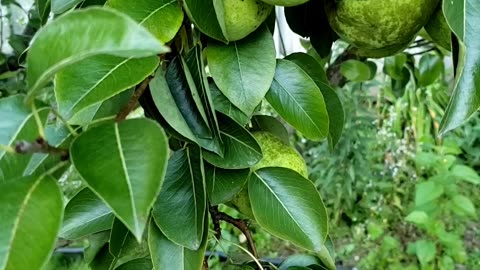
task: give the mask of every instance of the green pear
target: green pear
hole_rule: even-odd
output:
[[[228,41],[236,41],[244,38],[257,29],[267,18],[272,10],[273,6],[258,0],[214,0],[214,5],[216,14],[224,35]]]
[[[444,16],[442,9],[442,5],[440,4],[435,12],[432,16],[428,23],[424,27],[426,31],[432,40],[437,44],[447,50],[451,51],[451,31],[449,26]]]
[[[309,1],[310,0],[262,0],[262,1],[271,5],[282,6],[288,7],[300,5]],[[314,1],[319,1],[317,0],[311,0]]]
[[[292,147],[286,144],[274,135],[268,132],[254,132],[253,135],[262,149],[263,157],[261,161],[251,168],[252,172],[266,167],[284,167],[295,171],[307,179],[308,175],[307,166],[301,155]],[[254,216],[251,207],[248,192],[248,190],[245,186],[230,203],[241,213],[254,220]]]
[[[429,20],[438,4],[439,0],[338,0],[334,1],[327,1],[326,6],[326,13],[331,26],[340,37],[347,42],[361,51],[365,57],[383,57],[394,54],[404,49],[415,37],[418,32]]]

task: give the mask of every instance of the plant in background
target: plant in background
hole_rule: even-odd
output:
[[[250,228],[251,223],[272,235],[297,246],[304,253],[285,260],[279,269],[335,269],[333,246],[329,237],[336,227],[329,228],[327,211],[313,182],[305,177],[303,165],[285,166],[283,153],[297,154],[289,149],[285,122],[309,141],[325,141],[332,152],[341,138],[345,116],[342,104],[333,85],[370,80],[376,73],[375,62],[365,60],[365,48],[370,56],[386,56],[398,52],[390,47],[409,43],[437,9],[437,2],[413,0],[394,7],[405,14],[416,11],[414,3],[421,3],[426,16],[405,21],[395,20],[399,32],[393,43],[386,24],[379,25],[371,38],[381,42],[379,47],[371,48],[355,41],[347,27],[336,25],[336,20],[363,12],[362,19],[367,25],[371,7],[376,7],[383,20],[393,19],[397,14],[383,12],[377,1],[363,1],[356,12],[339,3],[294,1],[212,0],[159,1],[97,0],[35,0],[23,49],[14,50],[15,65],[5,61],[0,105],[0,217],[0,269],[42,269],[55,248],[87,242],[83,259],[93,269],[208,269],[207,244],[228,242],[249,256],[233,263],[232,267],[262,268],[269,263],[261,261]],[[475,8],[446,1],[442,9],[456,38],[453,47],[459,70],[453,98],[449,104],[441,131],[445,132],[459,126],[480,106],[475,101],[463,107],[463,100],[474,95],[479,74],[474,72],[480,63],[476,50]],[[297,6],[286,8],[288,24],[297,32],[310,38],[313,49],[329,63],[327,71],[314,57],[304,53],[293,53],[277,60],[273,36],[275,17],[274,5]],[[380,216],[390,212],[381,209],[390,197],[376,199],[352,178],[352,193],[360,203],[375,202]],[[242,246],[222,237],[226,222],[244,234],[246,245]],[[244,205],[251,207],[250,215],[232,216],[227,207],[243,194]],[[331,47],[338,34],[352,45],[332,62]],[[408,69],[422,87],[430,84],[420,63],[418,70]],[[283,121],[261,114],[262,103],[268,103]],[[413,113],[417,88],[405,91]],[[394,241],[385,241],[386,250],[395,250]],[[263,158],[276,161],[262,167]],[[396,189],[396,183],[384,186],[384,190]],[[400,190],[387,196],[409,195]],[[259,134],[270,133],[267,144]],[[18,5],[16,1],[6,1],[1,4]],[[397,128],[411,122],[409,116]],[[81,184],[65,180],[80,178]],[[416,131],[422,117],[416,117]],[[432,61],[426,58],[427,72]],[[68,189],[59,189],[66,181]],[[344,153],[356,153],[354,148]]]

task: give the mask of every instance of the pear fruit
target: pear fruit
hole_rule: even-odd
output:
[[[214,1],[214,8],[223,33],[225,37],[228,41],[236,41],[244,38],[254,31],[266,20],[273,8],[273,6],[258,0],[221,0],[219,1]]]
[[[325,6],[326,12],[330,25],[341,38],[359,50],[364,56],[378,58],[392,55],[404,49],[415,37],[418,32],[429,20],[436,8],[439,0],[337,0],[333,1],[327,1]]]
[[[266,167],[284,167],[295,171],[307,179],[308,175],[307,166],[304,160],[298,152],[292,147],[286,144],[280,139],[271,133],[262,131],[263,132],[255,132],[252,134],[262,149],[263,157],[261,161],[251,168],[252,172]],[[235,197],[231,202],[231,205],[241,213],[250,218],[255,219],[251,207],[247,187],[244,187]]]

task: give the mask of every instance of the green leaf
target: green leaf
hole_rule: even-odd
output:
[[[143,258],[149,255],[148,247],[146,241],[146,234],[144,234],[144,237],[141,242],[137,241],[135,237],[121,221],[116,218],[113,223],[111,232],[110,236],[109,247],[110,252],[115,258],[111,266],[115,268],[128,262],[136,259]]]
[[[273,39],[271,34],[266,26],[263,26],[243,40],[231,42],[227,45],[222,43],[213,41],[209,42],[206,52],[208,60],[209,69],[216,84],[222,93],[238,108],[247,115],[251,115],[255,109],[260,103],[268,91],[275,73],[275,60],[276,54]]]
[[[55,79],[55,93],[58,104],[58,111],[65,119],[69,119],[75,114],[86,108],[104,101],[114,96],[123,91],[140,83],[149,75],[153,73],[159,64],[159,60],[157,56],[137,59],[119,57],[108,55],[100,55],[88,58],[64,69],[59,72]]]
[[[348,60],[342,63],[340,69],[340,73],[347,78],[347,80],[355,82],[361,82],[368,81],[371,77],[371,73],[370,69],[368,65],[360,61],[352,59],[353,60]]]
[[[109,245],[107,242],[98,252],[93,259],[89,264],[90,269],[95,270],[103,270],[110,269],[113,263],[114,263],[115,257],[110,253],[109,249]]]
[[[200,151],[197,147],[191,146],[191,147],[177,151],[170,158],[164,184],[155,204],[152,213],[155,222],[168,239],[179,245],[195,250],[201,246],[204,229],[204,221],[206,209],[206,195],[204,173],[202,156]]]
[[[428,214],[423,211],[412,211],[405,219],[405,220],[416,224],[423,225],[427,224],[427,223],[429,220]]]
[[[416,186],[415,203],[416,207],[430,202],[436,199],[441,196],[444,192],[444,190],[443,186],[433,181],[429,181],[425,182],[419,183]]]
[[[340,99],[329,83],[325,70],[312,56],[302,53],[294,53],[285,58],[286,59],[295,63],[313,79],[321,91],[325,102],[329,120],[329,130],[328,141],[330,150],[332,151],[340,139],[342,134],[345,120],[345,113]]]
[[[75,239],[106,230],[110,229],[112,225],[114,217],[110,208],[88,188],[85,188],[78,193],[70,200],[65,208],[65,212],[62,227],[60,231],[60,237],[67,239]]]
[[[384,58],[384,69],[383,71],[393,79],[396,80],[403,80],[404,78],[404,67],[407,62],[407,55],[403,53],[400,53],[393,56],[388,57]]]
[[[95,257],[104,246],[106,244],[109,242],[110,235],[110,231],[103,231],[103,232],[92,234],[88,236],[87,235],[88,246],[85,248],[84,253],[84,259],[85,263],[90,264],[88,263],[92,262]],[[107,248],[108,250],[108,246],[107,244]]]
[[[50,11],[51,6],[50,4],[50,0],[35,0],[35,4],[38,14],[39,17],[42,24],[46,23],[46,22],[48,19]]]
[[[227,169],[242,169],[251,167],[260,161],[262,157],[261,148],[252,135],[244,128],[233,120],[218,112],[217,117],[221,124],[220,128],[222,140],[225,148],[223,157],[211,152],[203,151],[203,155],[206,161],[217,167]]]
[[[457,195],[452,198],[451,204],[454,212],[455,210],[456,214],[458,214],[464,216],[464,215],[472,217],[476,217],[476,210],[474,205],[472,201],[468,197],[461,195]]]
[[[23,140],[29,142],[35,141],[39,137],[38,128],[30,107],[25,105],[23,95],[15,95],[6,98],[0,99],[0,115],[2,116],[2,120],[0,124],[0,145],[14,147],[17,142]],[[25,176],[32,172],[30,164],[35,162],[36,157],[32,155],[16,155],[0,150],[0,182],[5,181],[25,175]],[[42,108],[37,111],[43,124],[46,123],[49,111],[49,108]]]
[[[422,266],[425,266],[435,258],[436,252],[436,248],[435,243],[432,242],[427,240],[420,240],[415,243],[416,249],[416,254],[419,261]]]
[[[290,256],[281,263],[278,269],[279,270],[286,270],[290,268],[295,266],[302,267],[306,267],[310,265],[319,264],[322,262],[316,257],[311,255],[303,254],[298,254]]]
[[[183,13],[178,1],[174,0],[138,0],[134,1],[126,0],[109,0],[107,3],[108,6],[118,10],[128,15],[147,29],[164,43],[171,41],[181,27],[183,20]]]
[[[453,176],[460,180],[461,180],[474,184],[480,184],[480,177],[475,170],[467,166],[463,165],[456,165],[452,167],[451,171],[450,171]]]
[[[115,268],[115,270],[152,270],[153,268],[152,260],[149,258],[140,258],[133,260],[119,266],[120,267]]]
[[[213,0],[203,1],[205,0],[184,0],[184,8],[190,19],[195,26],[202,32],[208,36],[216,39],[220,41],[227,42],[226,38],[224,36],[216,15],[213,3]]]
[[[286,144],[290,144],[289,136],[288,131],[284,125],[284,124],[279,121],[276,117],[265,115],[255,115],[252,119],[252,128],[253,130],[264,131],[270,132],[280,139]]]
[[[478,37],[480,34],[480,30],[477,26],[478,18],[478,11],[480,8],[480,2],[473,0],[465,0],[463,1],[443,1],[443,9],[448,23],[450,27],[456,35],[460,44],[458,59],[457,72],[455,80],[455,84],[452,97],[448,105],[441,123],[441,134],[445,133],[459,126],[476,112],[480,106],[480,74],[478,71],[480,67],[480,52],[478,49],[480,46],[480,41]]]
[[[204,219],[205,223],[203,231],[204,231],[202,242],[197,250],[191,250],[185,247],[176,244],[172,242],[166,237],[162,233],[153,220],[150,223],[148,237],[148,242],[154,267],[157,270],[168,269],[189,270],[202,269],[202,266],[205,254],[208,237],[208,218],[206,215]]]
[[[81,2],[83,1],[81,0],[51,0],[51,8],[53,13],[55,14],[59,14],[63,13],[68,10],[74,7]]]
[[[161,42],[145,29],[127,16],[117,11],[104,8],[94,7],[71,12],[60,17],[41,29],[35,36],[27,57],[27,68],[29,91],[27,99],[32,100],[38,90],[42,88],[55,73],[68,66],[95,55],[104,54],[113,55],[126,58],[131,57],[140,58],[168,52],[168,48],[163,46]]]
[[[439,55],[435,53],[436,54],[424,54],[420,59],[418,67],[418,70],[416,70],[416,76],[420,87],[424,87],[432,84],[439,79],[444,71],[444,66],[443,59]]]
[[[115,214],[135,236],[140,241],[148,219],[150,209],[160,190],[165,172],[168,154],[168,145],[165,133],[154,121],[146,119],[132,119],[117,123],[111,123],[102,125],[89,129],[74,140],[71,147],[70,152],[72,162],[79,173],[93,191],[112,209]]]
[[[0,223],[0,269],[14,270],[15,269],[42,269],[48,260],[54,248],[61,223],[63,214],[63,202],[61,192],[54,179],[48,176],[29,176],[5,183],[0,183],[0,189],[3,193],[0,197],[0,214],[1,218]]]
[[[313,140],[321,140],[327,138],[329,131],[329,120],[325,102],[321,91],[315,81],[303,70],[296,64],[287,60],[278,60],[275,76],[269,92],[267,93],[266,97],[268,101],[281,117],[299,131],[307,138]]]
[[[325,248],[325,242],[328,230],[328,216],[324,205],[320,196],[312,182],[302,176],[294,171],[283,168],[264,168],[257,171],[251,175],[248,184],[249,197],[254,215],[258,224],[275,236],[289,241],[301,247],[312,251],[319,252]]]
[[[248,178],[250,173],[250,169],[236,170],[228,170],[222,169],[212,166],[208,164],[205,164],[205,174],[208,197],[209,201],[211,205],[216,205],[227,202],[233,199],[237,193],[241,191],[246,182]]]
[[[243,126],[247,125],[250,120],[248,116],[246,115],[239,109],[233,105],[223,93],[217,87],[213,81],[209,85],[211,91],[213,104],[216,111],[218,111],[226,115],[234,120]]]

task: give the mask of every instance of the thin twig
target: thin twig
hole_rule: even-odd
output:
[[[68,150],[56,147],[49,145],[47,141],[42,137],[38,137],[34,142],[20,141],[16,143],[15,148],[15,153],[20,154],[25,154],[42,153],[56,155],[60,156],[62,161],[68,160],[69,156]]]
[[[215,218],[219,220],[222,220],[231,224],[240,230],[245,236],[247,240],[249,251],[252,253],[255,258],[258,258],[258,254],[256,249],[252,235],[248,225],[247,221],[241,219],[237,219],[230,216],[222,212],[217,211],[215,214]]]
[[[209,269],[208,265],[207,258],[204,258],[203,263],[202,270],[208,270]]]
[[[210,206],[209,209],[213,224],[215,233],[214,235],[216,239],[220,240],[221,239],[221,235],[220,220],[218,214],[219,213],[218,206]]]
[[[126,118],[130,113],[130,112],[134,110],[136,105],[137,105],[139,99],[147,88],[152,77],[149,76],[137,87],[133,95],[130,99],[128,103],[119,113],[116,118],[117,122],[125,120]]]

